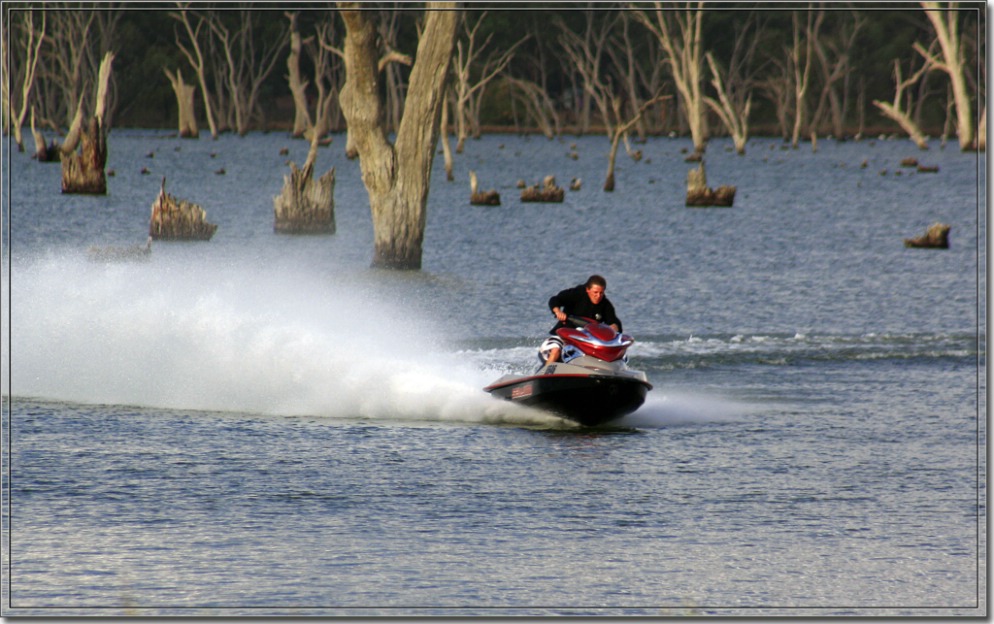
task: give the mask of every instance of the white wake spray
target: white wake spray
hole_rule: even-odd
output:
[[[363,286],[361,276],[347,276],[300,267],[273,267],[245,261],[221,266],[182,258],[154,258],[151,263],[103,264],[65,253],[16,263],[12,272],[10,307],[4,306],[4,329],[10,333],[11,376],[3,378],[3,394],[80,402],[318,417],[540,423],[544,416],[493,399],[482,391],[487,374],[443,351],[437,338],[441,329],[412,317],[400,302],[385,301]]]

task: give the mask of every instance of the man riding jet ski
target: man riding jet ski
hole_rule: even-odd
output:
[[[651,386],[643,372],[627,368],[626,350],[634,341],[630,335],[620,333],[621,323],[604,294],[606,283],[602,277],[594,275],[583,285],[562,291],[550,299],[549,304],[558,321],[551,337],[540,347],[541,366],[534,374],[524,376],[506,375],[484,389],[497,397],[548,411],[583,425],[598,425],[633,412],[641,406]]]
[[[550,331],[551,336],[540,347],[540,358],[547,365],[557,361],[562,357],[564,344],[557,331],[567,326],[567,309],[572,316],[589,318],[608,325],[618,333],[622,332],[622,324],[615,312],[614,306],[606,296],[606,280],[601,275],[590,275],[586,283],[562,291],[550,298],[548,306],[559,322]]]

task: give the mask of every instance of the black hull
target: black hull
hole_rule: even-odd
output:
[[[651,386],[645,382],[637,379],[604,375],[538,375],[496,384],[485,389],[491,394],[517,403],[547,411],[585,426],[595,426],[612,421],[635,411],[644,403],[646,395]]]

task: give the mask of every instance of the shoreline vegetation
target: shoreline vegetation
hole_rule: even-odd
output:
[[[909,2],[888,5],[888,10],[858,4],[812,5],[803,10],[765,5],[699,5],[660,14],[661,4],[593,6],[589,3],[564,3],[552,9],[538,4],[467,7],[460,12],[446,85],[444,112],[458,154],[465,139],[484,134],[623,137],[626,150],[630,139],[651,136],[690,136],[699,152],[708,138],[730,136],[740,143],[751,137],[783,137],[793,143],[818,139],[893,136],[959,138],[962,150],[985,149],[986,4]],[[100,59],[112,52],[114,60],[105,100],[104,128],[177,128],[181,136],[283,132],[307,139],[315,128],[341,133],[347,124],[340,98],[346,83],[344,5],[328,10],[199,2],[152,8],[122,1],[92,12],[83,5],[55,2],[10,9],[5,29],[4,71],[10,79],[3,98],[3,131],[24,148],[22,132],[47,147],[46,138],[72,136],[75,119],[94,115],[93,85],[100,80]],[[388,132],[398,129],[408,98],[425,10],[420,6],[378,4],[363,13],[377,22],[379,113]],[[530,19],[523,23],[518,12],[525,7]]]
[[[817,135],[816,140],[866,140],[882,138],[901,140],[905,139],[913,143],[912,139],[896,125],[881,124],[865,128],[861,132],[856,129],[850,129],[838,137],[830,135]],[[546,138],[541,127],[517,127],[506,125],[485,125],[480,128],[479,135],[467,138],[472,139],[487,135],[526,136]],[[209,135],[193,136],[182,136],[176,131],[174,124],[162,125],[119,124],[107,131],[112,134],[114,129],[129,130],[172,131],[168,136],[174,138],[212,140]],[[578,127],[564,127],[559,134],[547,138],[553,140],[584,136],[605,136],[605,127],[593,124],[585,132]],[[308,139],[293,134],[292,121],[284,122],[272,122],[261,128],[253,128],[249,131],[264,134],[286,133],[289,138],[304,141]],[[759,127],[750,133],[749,138],[764,139],[781,139],[789,145],[791,138],[783,136],[772,126],[768,128]],[[690,131],[656,131],[645,133],[646,138],[682,138],[691,139]],[[922,128],[927,139],[949,141],[955,139],[955,135],[942,136],[940,128]],[[330,138],[337,134],[343,134],[348,130],[344,127],[328,130],[327,138],[322,142],[322,147],[329,147],[334,143]],[[731,138],[730,134],[723,132],[713,132],[708,139]],[[230,129],[218,133],[232,135],[238,133]],[[812,137],[801,137],[801,142],[810,143]],[[640,138],[632,136],[628,140],[638,143]],[[449,130],[450,138],[456,131],[452,126]],[[611,142],[605,137],[605,143]]]

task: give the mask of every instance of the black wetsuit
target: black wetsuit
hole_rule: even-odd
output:
[[[587,317],[608,325],[616,324],[620,333],[623,325],[616,315],[614,307],[605,295],[598,304],[592,303],[586,292],[586,285],[582,284],[575,287],[564,290],[550,298],[549,303],[550,311],[557,306],[568,315]],[[557,329],[566,326],[566,323],[558,322],[550,331],[553,335]]]

